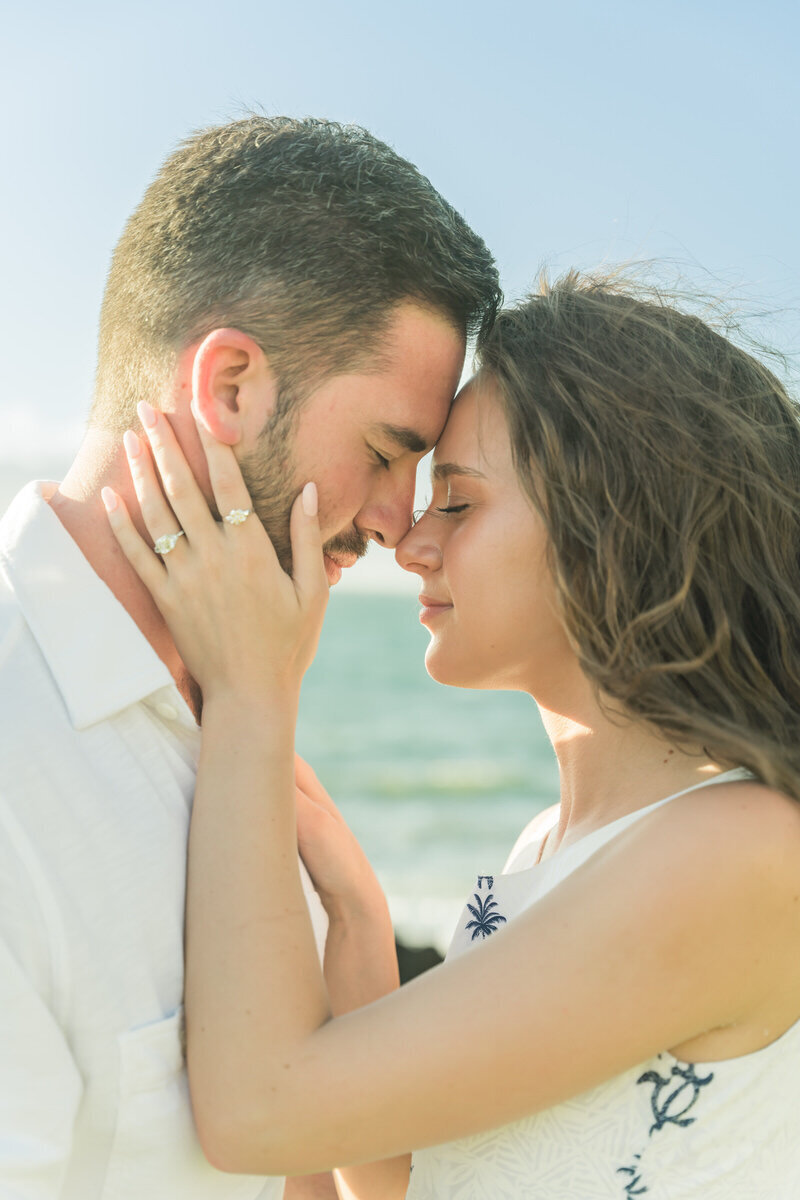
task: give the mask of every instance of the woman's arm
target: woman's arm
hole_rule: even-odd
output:
[[[529,910],[475,949],[363,1009],[318,1025],[290,1012],[271,961],[259,967],[255,953],[261,937],[249,938],[231,903],[213,928],[190,899],[189,922],[205,945],[204,966],[196,960],[189,990],[194,1021],[207,1027],[207,1041],[190,1042],[192,1085],[200,1131],[213,1162],[227,1170],[300,1172],[390,1155],[495,1127],[568,1099],[662,1051],[718,1027],[748,1020],[782,980],[800,930],[796,904],[786,903],[799,855],[798,817],[781,798],[748,783],[714,788],[718,794],[693,810],[677,801],[627,833]],[[262,1001],[258,1013],[246,1014],[224,993],[212,1008],[207,976],[225,969],[235,927],[238,959]],[[303,972],[296,946],[287,940],[279,951],[299,974]],[[199,814],[197,842],[216,843],[216,833]],[[268,828],[265,799],[254,818]],[[277,1017],[291,1033],[276,1040]]]
[[[365,1006],[399,987],[399,975],[393,927],[385,895],[365,854],[311,768],[298,755],[296,762],[297,833],[299,850],[329,917],[329,925],[325,951],[324,976],[333,1017]],[[353,1166],[334,1172],[341,1200],[403,1200],[409,1185],[410,1156],[404,1155],[389,1160]]]
[[[782,995],[784,1017],[800,1010],[800,979],[794,963],[800,924],[796,879],[800,857],[800,813],[789,800],[754,784],[717,785],[702,798],[679,798],[628,830],[536,904],[474,950],[358,1010],[332,1018],[297,871],[292,747],[299,675],[313,641],[313,525],[296,506],[292,516],[295,582],[276,581],[277,564],[262,550],[255,521],[231,531],[207,530],[183,499],[189,486],[165,434],[153,442],[168,495],[187,536],[187,554],[154,573],[147,549],[118,512],[111,514],[124,549],[149,585],[204,696],[204,742],[192,823],[188,900],[187,1010],[190,1082],[199,1132],[208,1156],[223,1169],[248,1173],[307,1173],[393,1155],[500,1125],[572,1097],[659,1052],[722,1026],[756,1022]],[[239,496],[214,482],[220,511],[247,506]],[[212,480],[231,467],[208,448]],[[252,545],[232,540],[250,530]],[[173,499],[172,475],[181,485]]]
[[[198,1131],[211,1127],[223,1148],[242,1131],[217,1122],[223,1111],[215,1105],[207,1123],[202,1102],[206,1085],[216,1095],[227,1095],[245,1082],[228,1074],[233,1063],[216,1041],[225,1010],[237,1011],[237,1041],[242,1055],[247,1056],[250,1036],[267,1069],[269,1058],[290,1074],[292,1052],[299,1050],[304,1036],[330,1018],[363,1007],[399,986],[392,928],[384,898],[367,863],[356,854],[322,857],[318,824],[332,811],[311,812],[300,795],[300,849],[330,918],[325,957],[326,995],[297,870],[294,823],[280,818],[292,805],[276,806],[276,820],[260,821],[264,792],[287,788],[287,769],[292,760],[294,718],[283,699],[265,709],[239,705],[229,696],[203,705],[203,739],[190,840],[187,894],[186,1005],[189,1073]],[[408,1156],[348,1167],[340,1173],[341,1193],[356,1200],[401,1200],[408,1186]],[[269,1048],[265,1043],[260,993],[266,982],[282,998],[270,1024]],[[263,1073],[257,1068],[253,1075],[254,1095],[225,1110],[236,1122],[243,1111],[258,1112]],[[346,1080],[330,1080],[330,1107],[335,1108]],[[212,1162],[226,1170],[224,1152],[217,1162],[216,1141],[203,1143]],[[349,864],[349,888],[340,880],[342,862]],[[263,921],[243,920],[241,914],[260,914]],[[274,851],[281,839],[287,852],[280,858]],[[216,803],[223,794],[231,796],[228,805]]]

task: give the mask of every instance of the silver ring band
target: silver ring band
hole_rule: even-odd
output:
[[[163,535],[156,540],[154,544],[154,552],[164,557],[173,550],[179,538],[184,536],[184,531],[180,530],[172,534]]]

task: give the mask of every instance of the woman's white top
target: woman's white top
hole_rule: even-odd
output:
[[[800,1021],[764,1049],[732,1059],[705,1063],[679,1061],[667,1051],[574,1098],[502,1128],[414,1153],[408,1200],[630,1200],[798,1200],[800,1196]],[[518,842],[501,876],[479,875],[448,952],[448,959],[470,950],[546,894],[626,828],[675,797],[671,796],[604,826],[536,865],[545,832],[540,828]],[[739,768],[697,786],[751,777]],[[492,996],[490,983],[486,995],[475,996],[475,1003],[495,1003],[502,1020],[502,1001]]]

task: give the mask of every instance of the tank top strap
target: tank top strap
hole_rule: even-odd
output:
[[[752,772],[745,768],[735,768],[671,794],[652,804],[629,813],[595,830],[569,845],[559,850],[551,857],[534,866],[540,878],[545,874],[564,877],[599,849],[637,821],[678,797],[711,785],[756,778]],[[520,848],[520,852],[511,857],[504,870],[512,874],[517,870],[534,869],[529,860],[558,822],[556,813],[553,821],[542,833],[541,837]],[[522,867],[521,861],[527,861]]]
[[[628,814],[587,835],[587,838],[599,837],[601,844],[620,833],[641,818],[683,795],[712,785],[754,778],[753,774],[746,768],[735,768],[669,795],[652,804]]]

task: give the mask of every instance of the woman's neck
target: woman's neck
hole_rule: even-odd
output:
[[[579,704],[570,705],[569,716],[539,706],[540,714],[559,762],[561,799],[559,822],[548,840],[548,856],[563,842],[568,843],[614,820],[721,773],[725,769],[711,761],[701,748],[692,753],[673,747],[653,728],[620,715],[609,715],[601,709],[588,684]]]

